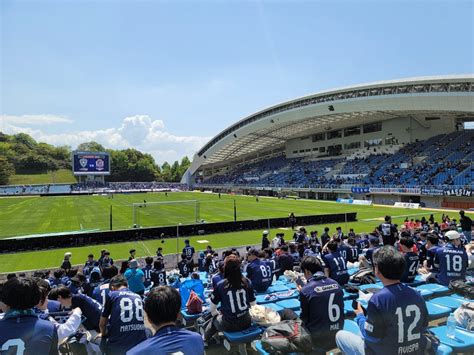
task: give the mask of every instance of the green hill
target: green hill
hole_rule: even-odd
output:
[[[46,173],[30,174],[18,174],[11,176],[9,182],[13,185],[36,184],[63,183],[75,183],[77,182],[70,169],[60,169],[56,171],[50,171]]]

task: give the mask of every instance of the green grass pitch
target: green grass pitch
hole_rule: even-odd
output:
[[[375,206],[359,206],[338,204],[333,202],[306,200],[283,200],[261,197],[257,203],[255,197],[224,195],[219,200],[218,195],[195,192],[185,193],[158,193],[136,194],[118,194],[112,199],[102,196],[21,197],[0,199],[0,238],[23,235],[92,229],[109,230],[109,209],[112,204],[114,230],[130,228],[133,222],[133,203],[141,203],[145,199],[149,205],[138,209],[139,221],[142,226],[155,226],[193,223],[195,218],[195,204],[185,204],[153,205],[149,202],[160,202],[190,200],[200,200],[200,218],[208,222],[226,221],[233,220],[233,204],[235,198],[238,220],[255,219],[270,217],[286,217],[291,212],[298,216],[304,215],[357,212],[358,221],[350,223],[339,223],[347,233],[349,228],[354,228],[356,232],[368,232],[374,229],[387,214],[394,216],[394,223],[401,223],[407,215],[412,218],[427,216],[432,212],[438,220],[443,212],[437,211],[405,209]],[[141,242],[122,243],[85,247],[0,255],[0,272],[7,272],[59,266],[65,251],[71,251],[73,255],[73,263],[81,264],[90,252],[98,255],[100,249],[105,248],[110,250],[114,259],[122,259],[128,257],[128,249],[136,248],[138,256],[154,255],[158,246],[162,246],[167,254],[176,253],[176,239],[167,239],[163,244],[156,240]],[[261,238],[260,230],[242,232],[191,237],[197,250],[204,249],[207,244],[198,244],[195,240],[206,239],[215,248],[246,245],[258,243]],[[310,230],[317,230],[321,233],[324,226],[310,226]],[[328,225],[333,233],[336,225]],[[178,243],[182,249],[184,237]],[[291,238],[290,231],[286,231],[286,236]],[[270,230],[273,235],[277,230]],[[457,214],[454,210],[451,215]]]

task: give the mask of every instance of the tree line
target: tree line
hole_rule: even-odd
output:
[[[61,169],[72,169],[71,164],[72,148],[68,146],[55,146],[37,141],[27,134],[23,133],[8,135],[0,132],[0,185],[6,185],[13,174],[38,174]],[[104,151],[110,153],[111,175],[106,176],[106,181],[119,181],[123,182],[144,181],[154,181],[179,182],[190,164],[189,158],[185,156],[180,162],[176,160],[172,165],[165,161],[160,167],[151,155],[132,148],[121,150],[108,149],[96,142],[85,142],[77,146],[76,150],[85,151]]]

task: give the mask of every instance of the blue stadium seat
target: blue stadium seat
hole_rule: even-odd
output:
[[[455,335],[455,339],[447,337],[447,326],[445,325],[443,326],[435,327],[430,329],[440,340],[440,342],[450,347],[455,352],[470,352],[474,351],[474,332],[469,332],[458,327],[456,327]]]
[[[279,299],[275,296],[269,297],[267,296],[271,296],[268,294],[260,294],[256,295],[256,300],[257,304],[261,305],[271,303],[277,302],[276,301]]]
[[[294,311],[300,310],[301,304],[300,306],[300,301],[296,299],[289,299],[285,300],[277,301],[276,304],[281,307],[285,309],[290,309]]]
[[[434,295],[439,296],[446,294],[448,294],[450,291],[448,287],[442,285],[430,283],[428,284],[421,285],[416,287],[417,290],[427,290],[431,292],[433,292]]]
[[[186,309],[182,309],[181,312],[181,314],[183,318],[182,324],[186,327],[187,327],[197,319],[205,313],[191,314],[189,314]]]
[[[271,293],[282,292],[288,291],[290,289],[286,286],[282,285],[274,285],[276,286],[271,286],[267,289],[267,293]]]
[[[289,289],[296,289],[297,287],[295,283],[289,283],[289,282],[284,285]]]
[[[229,351],[231,351],[233,345],[238,345],[239,353],[243,355],[247,354],[246,348],[246,344],[251,342],[261,336],[263,329],[257,326],[252,326],[252,327],[242,331],[234,332],[223,332],[224,336],[224,347]]]
[[[352,307],[352,300],[348,300],[344,301],[344,315],[347,316],[355,316],[354,311]]]
[[[451,308],[439,305],[428,301],[426,304],[430,321],[433,320],[442,318],[448,316],[451,312]]]
[[[406,285],[413,287],[414,287],[425,284],[426,283],[424,279],[423,280],[422,275],[417,275],[414,281],[410,283],[406,283]]]
[[[435,304],[450,308],[451,310],[455,310],[456,309],[462,305],[463,301],[457,299],[450,296],[444,296],[436,298],[435,298],[429,301]]]
[[[449,355],[453,353],[453,349],[447,345],[441,343],[438,348],[436,354],[437,355]]]
[[[358,286],[360,290],[364,290],[372,288],[376,288],[381,289],[383,288],[383,284],[381,283],[376,283],[374,284],[367,284]]]
[[[468,299],[460,295],[456,294],[452,294],[451,297],[458,299],[463,302],[474,302],[474,300],[470,299]]]
[[[412,287],[410,287],[419,293],[424,299],[427,299],[434,295],[434,292],[424,289],[420,289]]]
[[[345,290],[343,290],[343,299],[345,300],[356,299],[358,297],[358,293],[350,293]]]
[[[343,330],[345,330],[357,335],[361,335],[360,329],[358,325],[355,321],[346,319],[344,322]]]
[[[355,274],[359,269],[357,268],[349,268],[348,270],[348,274],[351,275]]]
[[[275,303],[267,303],[269,304],[265,304],[265,308],[266,307],[270,308],[277,312],[282,311],[284,308],[282,306],[278,305]]]
[[[290,291],[289,289],[289,291],[285,291],[283,294],[282,292],[274,294],[277,296],[278,300],[283,300],[297,298],[299,297],[299,292],[295,290],[290,290],[292,291],[292,293],[288,295],[284,295],[284,293],[286,293]]]

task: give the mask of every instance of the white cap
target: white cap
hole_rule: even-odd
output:
[[[64,257],[71,257],[72,255],[72,253],[70,252],[66,252],[64,255]]]
[[[455,230],[451,230],[447,232],[446,231],[445,236],[450,240],[455,240],[460,238],[460,234],[456,231]]]
[[[262,234],[264,235],[268,235],[269,234],[268,230],[264,230]]]

